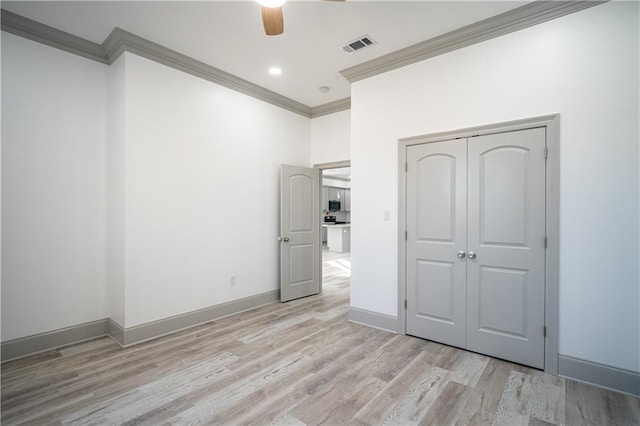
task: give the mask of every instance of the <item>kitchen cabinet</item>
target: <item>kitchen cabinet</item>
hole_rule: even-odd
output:
[[[341,202],[340,211],[346,212],[350,211],[350,194],[351,190],[348,188],[338,188],[338,198]]]
[[[343,188],[338,188],[338,198],[341,202],[340,207],[340,211],[345,211],[344,199],[345,197],[345,189]]]
[[[351,194],[350,196],[351,190],[348,188],[346,188],[342,190],[341,197],[341,211],[349,212],[351,209]]]
[[[328,210],[329,206],[328,202],[329,200],[329,196],[328,191],[329,193],[329,187],[323,186],[322,191],[322,205],[321,210]]]
[[[334,252],[350,252],[350,226],[351,225],[347,224],[337,225],[324,225],[327,229],[327,242],[328,250]]]
[[[333,187],[327,187],[328,189],[328,200],[332,201],[335,200],[340,200],[339,188]]]

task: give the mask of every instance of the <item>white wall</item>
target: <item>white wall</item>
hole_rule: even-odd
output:
[[[321,164],[348,160],[351,158],[350,147],[350,110],[347,110],[315,118],[311,120],[311,164]]]
[[[124,175],[125,191],[125,328],[272,290],[279,288],[279,255],[277,239],[279,231],[279,172],[281,164],[310,166],[310,120],[274,106],[131,54],[126,54],[125,76],[126,134]],[[231,275],[237,276],[237,287],[229,284]]]
[[[310,166],[310,120],[263,102],[128,53],[109,67],[11,35],[2,33],[2,207],[2,337],[5,341],[109,317],[125,328],[278,289],[279,182],[280,163]],[[230,275],[238,276],[235,288],[229,285]]]
[[[106,93],[107,67],[3,32],[2,39],[2,327],[2,339],[8,340],[104,318],[106,314],[105,277],[105,197]]]
[[[527,29],[355,83],[352,87],[352,155],[353,221],[359,224],[352,231],[352,306],[392,316],[397,316],[397,216],[387,223],[383,221],[383,210],[398,211],[398,138],[407,137],[560,112],[561,177],[560,294],[560,353],[566,355],[636,371],[640,370],[639,197],[639,62],[638,2],[614,2],[601,5]]]

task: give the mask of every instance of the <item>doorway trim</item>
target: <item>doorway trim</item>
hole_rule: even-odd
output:
[[[544,371],[554,375],[558,375],[559,309],[559,208],[560,161],[559,114],[543,116],[442,132],[398,139],[398,285],[398,334],[406,334],[406,243],[405,238],[407,226],[406,211],[407,196],[406,191],[406,169],[407,161],[406,152],[408,146],[461,138],[543,127],[546,131],[547,162],[545,175],[546,203],[545,207],[547,246],[545,254],[545,323],[546,327],[545,350],[545,364]]]

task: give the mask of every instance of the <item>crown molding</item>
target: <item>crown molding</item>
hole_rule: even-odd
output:
[[[97,44],[6,10],[1,8],[1,30],[105,64],[112,64],[123,52],[129,52],[146,58],[298,114],[308,118],[315,118],[350,109],[350,97],[314,107],[308,106],[219,69],[116,27],[102,44]],[[452,51],[544,22],[606,2],[595,0],[591,1],[537,1],[470,25],[341,71],[342,75],[351,83]]]
[[[243,79],[156,43],[116,27],[102,44],[109,65],[113,63],[123,52],[129,52],[217,84],[309,118],[311,116],[310,107]]]
[[[106,64],[107,62],[101,45],[95,43],[27,18],[1,8],[1,30],[19,36],[56,48],[102,63]]]
[[[3,9],[1,9],[1,30],[105,64],[112,64],[121,55],[125,52],[132,53],[236,91],[311,119],[311,108],[303,104],[219,69],[172,50],[119,28],[115,28],[100,45]],[[330,111],[328,107],[323,111]]]
[[[604,3],[608,1],[590,0],[588,1],[536,1],[506,12],[466,26],[363,63],[340,71],[343,76],[351,83],[368,78],[459,49],[517,31]]]
[[[347,110],[351,109],[351,98],[346,98],[338,100],[332,102],[317,106],[310,109],[310,118],[315,118],[330,114]]]

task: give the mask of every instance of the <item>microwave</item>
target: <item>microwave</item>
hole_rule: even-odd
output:
[[[341,209],[340,200],[329,200],[329,211],[340,211]]]

